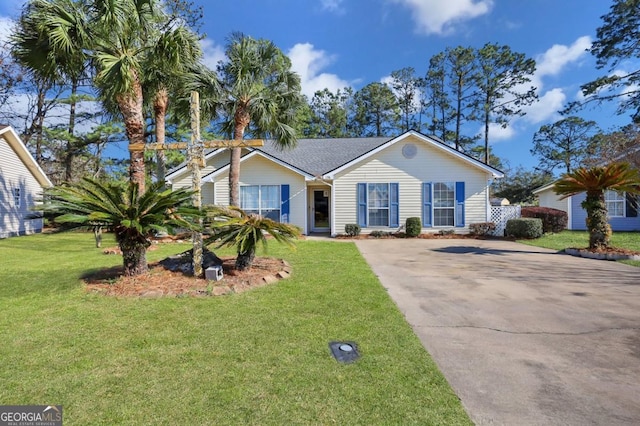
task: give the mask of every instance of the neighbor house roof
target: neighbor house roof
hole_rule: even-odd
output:
[[[31,155],[17,133],[13,129],[11,126],[4,125],[0,125],[0,135],[8,144],[42,187],[50,187],[54,185],[52,183],[44,172]]]
[[[537,188],[532,191],[533,194],[538,194],[545,191],[552,189],[555,185],[556,181],[554,181],[550,183],[541,187]]]

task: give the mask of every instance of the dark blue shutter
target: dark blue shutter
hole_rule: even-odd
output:
[[[358,209],[357,213],[358,225],[362,227],[367,227],[367,183],[357,183],[357,209]]]
[[[432,183],[423,183],[422,186],[423,208],[422,217],[422,223],[423,227],[432,227],[432,201],[431,197],[432,191],[431,192]]]
[[[390,208],[389,215],[390,213],[389,222],[390,220],[389,227],[399,227],[399,183],[390,183],[390,196],[389,194],[390,200]]]
[[[285,184],[280,186],[281,198],[281,223],[289,223],[290,221],[289,214],[290,216],[290,186],[287,184]]]
[[[465,227],[465,213],[464,209],[465,197],[465,182],[456,182],[455,186],[456,206],[456,227]]]
[[[627,193],[625,194],[626,200],[626,208],[625,217],[638,217],[638,203],[640,200],[640,198],[631,194]]]

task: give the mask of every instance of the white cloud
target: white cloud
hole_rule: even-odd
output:
[[[531,86],[535,87],[539,98],[537,102],[522,109],[527,113],[524,117],[514,121],[524,120],[529,123],[534,124],[546,122],[560,118],[558,112],[564,107],[567,99],[564,89],[555,87],[549,90],[544,91],[544,83],[545,77],[554,76],[558,75],[565,71],[567,67],[579,61],[589,53],[585,50],[591,46],[591,39],[588,35],[577,38],[571,45],[562,45],[558,44],[554,45],[541,54],[536,56],[536,72],[531,78],[531,82],[522,86],[520,91],[525,91]]]
[[[502,125],[495,123],[490,123],[489,128],[489,142],[494,143],[502,141],[511,139],[515,134],[515,129],[513,125],[507,125],[506,127],[502,127]],[[484,137],[484,129],[480,132]]]
[[[544,54],[540,55],[536,58],[536,72],[538,76],[555,75],[559,74],[567,65],[577,61],[586,55],[588,50],[591,46],[592,42],[590,36],[583,36],[575,40],[573,44],[569,46],[556,44],[547,50]]]
[[[558,111],[564,107],[566,99],[566,96],[564,92],[561,88],[555,88],[548,91],[539,97],[539,101],[531,105],[524,108],[527,114],[524,118],[529,122],[534,124],[544,122],[554,117],[559,117]]]
[[[431,34],[445,34],[451,32],[453,25],[487,14],[493,6],[493,0],[389,0],[394,3],[398,3],[407,7],[411,10],[413,18],[417,26],[416,30],[420,33]]]
[[[288,51],[288,56],[292,63],[292,70],[297,73],[301,78],[302,93],[310,99],[315,92],[326,88],[334,93],[339,89],[350,86],[348,82],[340,78],[334,74],[320,72],[335,61],[335,56],[329,55],[325,51],[315,49],[313,45],[309,43],[298,43]]]
[[[591,39],[588,35],[577,38],[570,46],[556,44],[543,53],[536,56],[536,71],[531,80],[530,85],[535,86],[540,97],[544,85],[543,78],[547,76],[554,76],[560,74],[570,65],[581,60],[588,54],[587,50],[591,45]]]
[[[9,36],[13,31],[15,25],[15,21],[9,18],[4,16],[0,16],[0,43],[4,43],[9,40]]]
[[[226,57],[224,49],[222,46],[216,45],[214,41],[208,38],[205,38],[200,42],[203,53],[203,63],[210,69],[215,71],[217,66],[218,62],[224,60]]]
[[[321,5],[322,9],[331,12],[338,13],[342,13],[345,11],[342,7],[343,0],[320,0]]]

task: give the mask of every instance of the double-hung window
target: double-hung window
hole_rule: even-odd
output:
[[[423,201],[422,222],[424,227],[449,227],[453,226],[460,227],[465,227],[465,182],[460,181],[456,182],[424,182],[422,185],[422,197]]]
[[[367,188],[368,202],[368,210],[369,226],[383,226],[385,227],[389,226],[389,212],[390,202],[389,195],[390,195],[388,183],[369,183]]]
[[[455,184],[452,182],[435,182],[433,185],[433,226],[454,226],[455,220],[455,205],[456,201],[455,196]]]
[[[357,183],[357,216],[358,224],[363,227],[399,227],[399,183]]]
[[[610,217],[625,217],[625,194],[614,191],[608,189],[605,193],[605,202],[609,218]]]
[[[240,187],[240,207],[248,213],[258,214],[262,216],[279,222],[281,214],[281,202],[280,185],[250,185]]]

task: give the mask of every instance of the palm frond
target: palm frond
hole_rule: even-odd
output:
[[[209,208],[206,212],[207,217],[211,220],[211,226],[215,234],[207,241],[208,245],[214,244],[218,247],[236,247],[238,253],[244,253],[248,251],[254,251],[260,243],[265,249],[267,245],[266,235],[270,235],[278,242],[294,247],[294,242],[301,234],[300,229],[289,224],[281,223],[259,215],[249,214],[238,207],[219,207]]]
[[[562,195],[562,199],[584,192],[588,193],[595,192],[603,192],[607,190],[612,190],[620,192],[636,193],[640,193],[640,172],[627,163],[611,163],[610,165],[588,168],[579,168],[570,173],[565,174],[562,178],[555,183],[554,190],[556,194]]]

